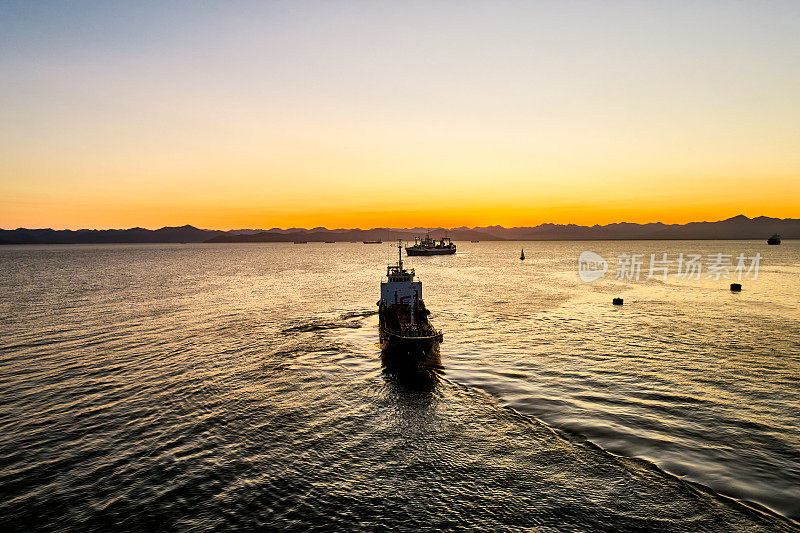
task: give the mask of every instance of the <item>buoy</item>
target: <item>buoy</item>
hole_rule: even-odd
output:
[[[520,260],[524,260],[525,259],[524,250],[523,248],[521,251],[521,253]]]
[[[741,292],[742,288],[741,284],[737,283],[731,283],[730,286],[730,290],[734,292]]]
[[[623,299],[618,297],[612,299],[612,304],[615,305],[623,305]]]

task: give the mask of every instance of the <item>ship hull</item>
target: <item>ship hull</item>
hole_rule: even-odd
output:
[[[456,253],[456,248],[430,249],[420,248],[406,247],[406,252],[408,256],[420,256],[443,255],[448,255]]]
[[[442,364],[438,346],[432,345],[420,350],[413,350],[391,347],[384,347],[381,352],[381,360],[384,373],[393,377],[398,384],[415,389],[429,389],[435,386],[444,370]]]
[[[435,329],[429,322],[427,317],[428,313],[423,303],[414,311],[416,326],[409,327],[411,309],[402,305],[379,309],[379,327],[380,341],[383,348],[387,349],[398,349],[408,352],[423,351],[444,341],[442,332]]]
[[[443,333],[438,333],[433,335],[423,336],[405,336],[399,333],[393,332],[383,329],[380,333],[382,344],[387,347],[414,349],[424,349],[432,346],[437,345],[443,341]]]

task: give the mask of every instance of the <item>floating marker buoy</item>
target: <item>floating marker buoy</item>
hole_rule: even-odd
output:
[[[730,290],[734,292],[741,292],[742,288],[741,284],[737,283],[732,283],[730,286]]]
[[[615,305],[623,305],[623,299],[618,297],[612,299],[612,304]]]

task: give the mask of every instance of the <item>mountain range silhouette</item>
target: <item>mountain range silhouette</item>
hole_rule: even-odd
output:
[[[202,229],[189,225],[152,230],[141,228],[95,230],[91,229],[71,230],[35,229],[20,228],[0,231],[0,244],[85,244],[108,243],[184,243],[285,242],[306,241],[311,242],[338,241],[410,240],[429,231],[435,239],[446,235],[456,240],[569,240],[704,239],[765,239],[776,232],[786,239],[800,239],[800,219],[784,219],[761,216],[753,218],[740,215],[722,221],[691,222],[686,224],[664,224],[659,222],[642,224],[625,222],[590,226],[545,223],[536,226],[507,228],[500,226],[441,228],[387,228],[353,229],[302,228],[243,229],[225,231]]]

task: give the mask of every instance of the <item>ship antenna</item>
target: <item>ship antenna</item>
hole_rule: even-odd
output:
[[[399,265],[401,272],[403,268],[402,255],[402,240],[398,238],[398,247]]]

